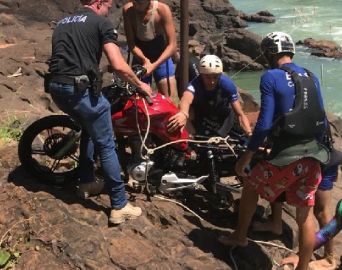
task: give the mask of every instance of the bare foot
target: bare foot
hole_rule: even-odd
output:
[[[230,234],[221,235],[218,237],[218,241],[222,244],[228,246],[232,246],[245,247],[248,245],[248,241],[246,238],[245,241],[241,241],[237,239],[236,235],[233,233]]]
[[[270,232],[278,236],[282,234],[282,225],[280,226],[276,226],[273,222],[269,221],[265,222],[253,222],[252,225],[252,231],[255,232]]]
[[[323,259],[314,261],[311,261],[309,264],[310,269],[315,270],[332,270],[336,269],[336,263],[334,259],[333,260],[329,260],[326,258]]]
[[[297,266],[299,261],[299,257],[296,255],[292,255],[290,256],[289,256],[285,258],[281,261],[280,265],[284,267],[283,269],[286,270],[295,269]],[[291,266],[290,265],[294,267],[292,268],[288,267]]]

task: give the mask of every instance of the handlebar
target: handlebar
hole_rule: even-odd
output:
[[[146,73],[148,71],[143,66],[139,65],[133,65],[132,68],[133,71],[140,80]],[[137,93],[145,99],[149,105],[153,105],[153,102],[148,94],[140,89],[136,87],[133,88],[135,88],[135,92]]]
[[[121,94],[122,92],[124,96],[128,96],[129,97],[135,95],[133,94],[137,94],[139,95],[146,100],[149,105],[153,105],[153,102],[149,95],[144,91],[133,85],[123,81],[120,77],[113,73],[113,84],[114,88],[118,88],[121,89]],[[131,67],[133,71],[140,80],[144,75],[145,75],[147,71],[143,66],[139,65],[135,65]]]
[[[143,67],[143,66],[136,64],[138,65],[133,65],[132,68],[133,71],[140,80],[144,75],[145,75],[147,71],[146,68]]]

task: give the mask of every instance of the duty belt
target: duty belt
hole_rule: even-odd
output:
[[[77,76],[60,75],[52,75],[51,78],[50,82],[66,84],[71,85],[75,85],[75,77]]]

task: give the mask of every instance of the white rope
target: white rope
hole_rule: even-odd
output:
[[[175,200],[170,199],[163,197],[165,196],[154,195],[153,197],[158,199],[161,200],[171,202],[176,204],[180,206],[185,209],[191,213],[195,216],[202,221],[203,221],[205,220],[201,217],[188,207],[181,203]]]
[[[239,70],[231,76],[230,77],[230,78],[234,79],[233,78],[244,70],[252,64],[248,64],[246,65]],[[252,59],[252,61],[255,61],[263,55],[262,52],[261,54],[256,57],[257,58]]]
[[[142,142],[141,148],[140,153],[141,151],[141,158],[144,160],[148,160],[148,156],[143,155],[143,149],[145,149],[149,154],[149,148],[147,148],[146,143],[147,138],[149,133],[150,127],[150,118],[148,113],[147,106],[145,100],[146,99],[142,99],[145,109],[145,114],[147,117],[147,127],[146,132],[144,137],[142,137],[142,135],[139,123],[138,116],[138,107],[136,104],[137,100],[135,98],[134,101],[136,109],[136,122],[139,135]]]
[[[145,112],[144,112],[147,118],[147,126],[146,133],[143,139],[138,119],[138,109],[136,105],[136,121],[139,134],[140,138],[142,142],[141,151],[141,156],[145,161],[149,157],[142,154],[142,150],[144,149],[146,150],[148,155],[150,155],[154,154],[154,152],[170,145],[179,143],[184,142],[191,142],[199,144],[218,144],[221,142],[225,144],[236,158],[237,156],[232,146],[228,143],[229,135],[225,137],[215,136],[217,137],[211,137],[206,140],[183,139],[181,139],[163,144],[154,148],[148,148],[146,145],[146,140],[150,131],[150,117],[145,100],[143,98],[143,102],[145,107]]]
[[[267,242],[263,241],[255,240],[248,238],[249,241],[259,244],[270,246],[278,248],[283,249],[291,253],[297,254],[296,252],[284,246],[276,244],[272,242]]]
[[[209,222],[201,217],[188,207],[178,201],[166,198],[163,196],[155,195],[154,198],[174,203],[180,206],[188,211],[202,221],[204,221],[210,225],[212,227],[219,230],[226,231],[228,230],[231,231],[230,229],[214,225]],[[298,254],[296,252],[282,245],[279,245],[275,243],[271,242],[264,241],[254,240],[250,238],[247,238],[248,240],[257,244],[274,247],[286,250],[287,251],[294,254]],[[239,270],[236,263],[232,252],[233,250],[236,246],[234,246],[229,249],[229,256],[231,260],[233,263],[235,270]],[[272,259],[273,263],[277,266],[280,266],[277,262]]]

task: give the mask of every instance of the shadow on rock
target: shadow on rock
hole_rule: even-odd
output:
[[[109,206],[98,204],[91,200],[84,200],[76,196],[75,192],[76,188],[76,181],[72,181],[60,186],[43,183],[42,181],[38,181],[27,173],[21,165],[10,172],[8,178],[8,182],[11,182],[17,186],[24,187],[28,191],[35,192],[45,192],[50,194],[57,199],[61,200],[65,203],[70,205],[75,204],[81,204],[83,207],[97,211],[103,211],[107,213],[110,209],[107,209]]]
[[[272,270],[272,261],[259,245],[255,244],[257,243],[250,242],[248,246],[244,248],[236,247],[230,247],[222,245],[217,240],[218,236],[223,232],[213,229],[204,228],[202,229],[195,229],[189,234],[189,238],[193,241],[194,245],[201,249],[206,253],[212,253],[214,257],[225,262],[233,269],[246,270],[255,269]]]

